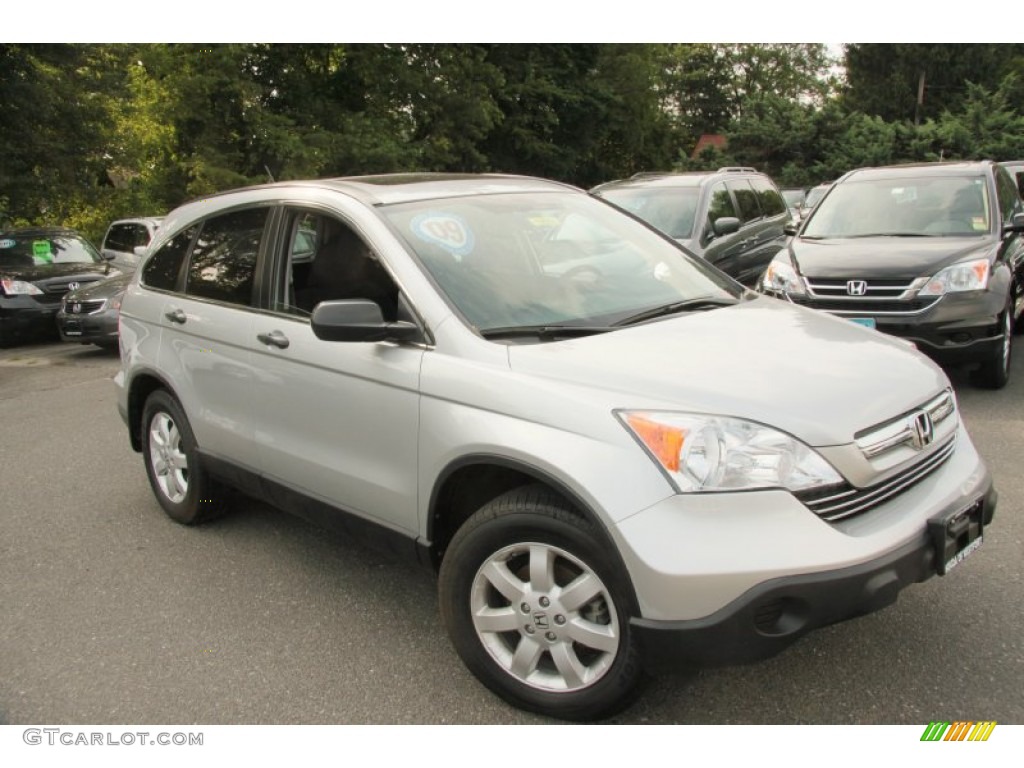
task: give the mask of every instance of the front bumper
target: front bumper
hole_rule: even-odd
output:
[[[661,621],[632,619],[632,628],[637,637],[646,666],[652,671],[755,661],[776,655],[811,630],[874,612],[895,603],[899,592],[912,584],[924,581],[936,574],[938,565],[934,541],[923,533],[919,538],[876,560],[850,568],[774,580],[760,585],[709,617],[690,621]],[[996,491],[990,487],[984,498],[985,523],[991,522],[997,499]]]
[[[991,521],[997,499],[992,480],[963,429],[955,452],[940,469],[890,501],[862,515],[835,523],[823,522],[786,491],[675,496],[622,522],[616,531],[642,614],[630,620],[650,670],[751,661],[775,655],[812,629],[872,612],[893,603],[901,589],[935,575],[941,566],[928,521],[957,512],[975,500],[981,500],[980,521]]]
[[[71,342],[92,343],[102,346],[116,346],[118,341],[118,311],[114,309],[104,309],[98,312],[89,314],[69,314],[62,310],[57,313],[56,322],[62,340]]]
[[[922,352],[944,366],[987,361],[998,350],[1002,342],[1000,318],[1007,305],[1006,291],[992,290],[948,294],[920,313],[879,314],[868,309],[836,311],[836,301],[817,300],[812,296],[797,296],[785,297],[766,291],[765,294],[788,299],[798,305],[833,313],[848,319],[874,319],[876,330],[911,341]]]
[[[60,302],[44,303],[38,301],[32,296],[0,296],[0,336],[11,339],[29,337],[45,334],[52,334],[56,331],[55,318]]]

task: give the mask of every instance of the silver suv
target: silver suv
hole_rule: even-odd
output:
[[[812,629],[890,605],[902,588],[953,568],[980,545],[997,500],[990,477],[965,430],[947,376],[909,345],[852,323],[748,291],[639,221],[569,186],[522,177],[411,175],[284,183],[229,192],[191,203],[169,214],[122,301],[119,408],[161,507],[180,523],[194,524],[220,510],[229,485],[328,527],[349,531],[417,558],[439,571],[439,607],[451,640],[465,663],[486,686],[520,707],[567,719],[600,719],[627,704],[647,672],[671,665],[728,663],[772,656]]]

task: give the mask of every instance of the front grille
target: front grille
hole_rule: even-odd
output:
[[[837,488],[798,492],[796,496],[819,517],[832,522],[866,512],[914,486],[938,469],[954,452],[956,441],[956,432],[922,461],[911,466],[883,482],[866,488],[855,488],[847,483]]]
[[[866,300],[862,298],[840,299],[823,299],[812,297],[792,297],[795,303],[815,309],[834,313],[872,315],[877,314],[887,314],[891,315],[910,314],[921,312],[930,307],[937,301],[937,297],[930,297],[923,299],[914,299],[905,301],[887,300]]]
[[[40,285],[46,294],[55,295],[62,295],[67,293],[70,289],[70,282],[78,283],[77,287],[83,287],[95,282],[100,278],[76,278],[65,280],[52,280]]]
[[[792,297],[795,302],[816,309],[838,314],[889,315],[917,314],[928,309],[938,301],[939,297],[918,297],[918,292],[925,282],[923,278],[911,279],[877,279],[865,280],[857,278],[824,278],[808,277],[804,280],[807,290],[807,297]]]
[[[83,314],[88,314],[100,311],[104,306],[106,301],[102,299],[100,300],[93,300],[76,302],[74,301],[67,301],[65,307],[65,312],[72,315]]]

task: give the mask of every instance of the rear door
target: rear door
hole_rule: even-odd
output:
[[[159,369],[169,377],[189,419],[202,452],[226,460],[252,471],[258,470],[259,460],[252,433],[252,393],[255,379],[251,352],[258,268],[271,207],[261,206],[233,211],[208,218],[196,228],[187,258],[174,276],[174,290],[165,293],[161,301],[148,303],[159,307],[157,315],[150,320],[161,332]],[[161,276],[153,263],[160,263],[156,254],[145,266],[153,275],[143,274],[143,283]],[[173,260],[167,259],[166,271],[173,270]],[[183,241],[189,232],[179,235]]]

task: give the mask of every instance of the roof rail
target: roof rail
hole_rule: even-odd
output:
[[[719,172],[757,172],[757,169],[750,167],[742,167],[737,166],[733,167],[725,167],[719,168]]]

